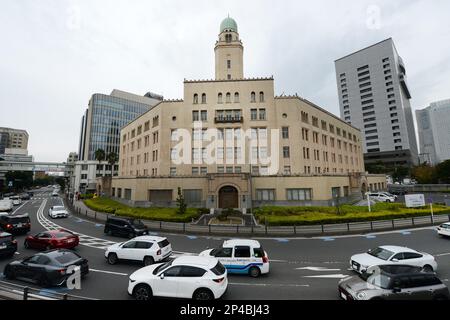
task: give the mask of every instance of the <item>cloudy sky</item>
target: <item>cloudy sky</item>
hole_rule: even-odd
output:
[[[414,110],[423,108],[433,101],[450,98],[450,0],[353,0],[279,1],[259,0],[255,1],[183,0],[116,0],[1,0],[0,16],[0,126],[25,129],[30,133],[29,150],[38,161],[65,161],[69,152],[78,150],[81,117],[93,93],[109,93],[115,88],[139,94],[151,91],[161,94],[166,98],[181,98],[183,79],[205,79],[214,77],[214,47],[221,20],[229,14],[237,21],[240,35],[245,47],[244,59],[244,72],[247,77],[275,76],[276,94],[298,94],[339,115],[339,110],[333,60],[392,36],[406,65],[413,98],[412,103]]]

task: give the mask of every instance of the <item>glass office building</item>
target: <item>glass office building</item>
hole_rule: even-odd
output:
[[[79,152],[80,156],[80,160],[95,160],[95,152],[99,149],[103,149],[107,155],[113,153],[119,154],[120,134],[120,129],[127,124],[149,110],[163,99],[163,97],[148,93],[144,96],[140,96],[116,90],[114,90],[111,95],[99,94],[95,94],[90,98],[89,107],[82,119],[80,143]]]

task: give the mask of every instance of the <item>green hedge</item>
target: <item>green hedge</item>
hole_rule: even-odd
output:
[[[387,203],[379,203],[371,207],[373,212],[368,212],[368,208],[355,206],[346,205],[340,206],[340,214],[337,214],[336,207],[263,207],[254,210],[254,214],[260,223],[275,226],[309,225],[324,224],[333,224],[342,223],[359,222],[408,218],[431,215],[429,207],[421,208],[406,208],[403,204]],[[435,205],[433,207],[435,215],[444,214],[450,214],[450,207]]]
[[[176,212],[176,208],[133,208],[110,199],[98,197],[100,198],[84,200],[86,206],[95,211],[124,216],[155,221],[176,222],[190,222],[194,219],[198,219],[202,215],[203,209],[188,208],[185,214],[181,215]]]

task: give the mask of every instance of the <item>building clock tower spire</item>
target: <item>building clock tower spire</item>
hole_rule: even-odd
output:
[[[234,19],[228,17],[223,20],[220,26],[220,30],[219,39],[216,43],[215,48],[215,76],[216,80],[226,80],[243,79],[243,46],[239,37],[237,24]]]

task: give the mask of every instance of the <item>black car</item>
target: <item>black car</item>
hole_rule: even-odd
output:
[[[0,257],[10,257],[14,256],[14,255],[17,250],[17,242],[10,233],[0,232]]]
[[[27,191],[26,193],[31,197],[35,196],[34,195],[34,192],[32,191]]]
[[[0,230],[2,230],[12,234],[22,234],[27,233],[30,231],[31,225],[30,219],[28,214],[24,214],[20,215],[14,215],[0,216]]]
[[[19,195],[20,199],[23,200],[30,200],[31,198],[31,196],[27,193],[23,193]]]
[[[88,261],[72,251],[64,249],[58,249],[36,254],[22,260],[17,260],[9,263],[4,269],[4,276],[8,279],[18,279],[33,282],[43,287],[62,286],[73,273],[68,273],[69,266],[79,266],[81,278],[89,273]]]
[[[114,216],[110,216],[107,220],[105,224],[104,233],[111,235],[116,235],[125,237],[132,238],[143,235],[147,235],[149,232],[148,227],[143,224],[141,220],[137,219],[129,218],[125,218]]]

